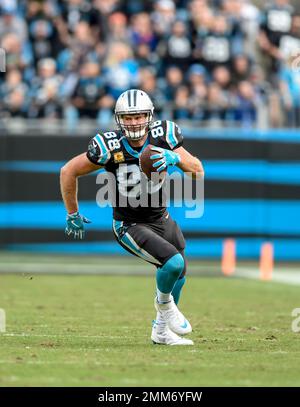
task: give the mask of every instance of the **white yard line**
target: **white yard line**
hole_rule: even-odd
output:
[[[299,272],[298,271],[292,272],[288,269],[284,269],[282,268],[279,270],[275,270],[273,273],[271,282],[293,285],[300,285],[300,269]],[[236,270],[236,271],[233,275],[233,276],[241,278],[247,278],[256,280],[260,279],[260,275],[258,270],[254,269],[244,268],[240,268]]]
[[[156,267],[146,263],[140,264],[102,264],[62,263],[26,262],[23,263],[18,261],[13,262],[11,261],[0,261],[0,273],[36,273],[45,274],[49,273],[70,274],[115,274],[119,275],[122,274],[126,275],[130,274],[139,275],[143,274],[154,275]],[[204,272],[213,271],[218,272],[218,267],[209,265],[207,266],[202,266],[190,264],[187,268],[194,274],[200,274]]]
[[[39,273],[43,274],[48,273],[75,274],[101,274],[105,273],[110,274],[140,274],[141,270],[148,269],[150,274],[153,267],[146,265],[141,268],[140,264],[134,265],[94,264],[62,263],[33,263],[5,262],[0,262],[0,273]]]
[[[2,336],[0,337],[36,337],[57,338],[80,338],[101,339],[118,339],[129,338],[124,335],[117,336],[103,335],[89,335],[69,334],[42,334],[22,333],[5,333],[0,335]]]

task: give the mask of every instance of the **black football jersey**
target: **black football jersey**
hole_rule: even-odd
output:
[[[292,17],[294,10],[292,6],[288,4],[284,6],[276,7],[278,6],[271,4],[273,5],[267,7],[263,15],[261,24],[261,28],[266,34],[270,42],[274,45],[278,47],[279,46],[281,37],[289,33],[291,29],[292,25]]]
[[[153,183],[146,178],[139,168],[139,155],[148,144],[171,150],[182,146],[183,140],[180,128],[174,122],[165,120],[163,121],[156,121],[151,124],[145,144],[140,149],[134,149],[129,143],[120,130],[99,133],[89,142],[87,154],[88,159],[95,164],[105,168],[111,177],[109,179],[111,191],[114,191],[112,204],[113,208],[113,215],[114,219],[130,222],[152,222],[161,217],[166,209],[165,201],[162,196],[161,183]]]

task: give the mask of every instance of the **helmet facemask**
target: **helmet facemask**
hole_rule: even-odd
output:
[[[127,138],[131,140],[139,140],[143,138],[148,131],[149,125],[151,124],[153,117],[153,112],[149,110],[147,111],[125,112],[119,112],[115,114],[116,121],[119,127],[125,136]],[[137,124],[124,124],[124,116],[135,115],[141,115],[145,115],[143,123]]]

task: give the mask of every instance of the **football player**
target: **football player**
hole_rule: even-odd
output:
[[[100,132],[90,141],[87,151],[70,160],[61,170],[61,190],[67,213],[66,234],[78,239],[84,238],[84,223],[90,222],[79,213],[77,197],[77,178],[103,167],[115,176],[117,197],[129,197],[139,195],[142,175],[139,165],[139,156],[148,144],[153,145],[151,158],[158,172],[175,165],[184,171],[198,178],[203,176],[204,172],[201,162],[182,147],[183,138],[179,127],[173,121],[153,121],[154,106],[148,95],[143,90],[131,89],[120,95],[115,106],[115,117],[119,130],[107,132]],[[193,345],[193,341],[181,336],[192,332],[191,325],[179,310],[177,306],[182,288],[186,278],[185,240],[179,227],[169,214],[164,203],[160,201],[160,205],[131,205],[130,199],[121,205],[117,198],[113,210],[113,232],[118,243],[130,253],[156,266],[156,287],[155,308],[157,312],[156,318],[153,322],[151,338],[153,343],[169,345]],[[146,194],[152,194],[151,187]]]

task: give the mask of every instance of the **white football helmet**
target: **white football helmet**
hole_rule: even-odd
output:
[[[137,89],[131,89],[121,94],[117,100],[115,107],[115,119],[119,127],[126,137],[132,140],[138,140],[142,138],[146,133],[147,129],[152,121],[154,108],[153,104],[149,96],[144,91]],[[125,125],[123,119],[123,115],[129,115],[132,114],[146,114],[145,122],[141,124],[135,125]]]

